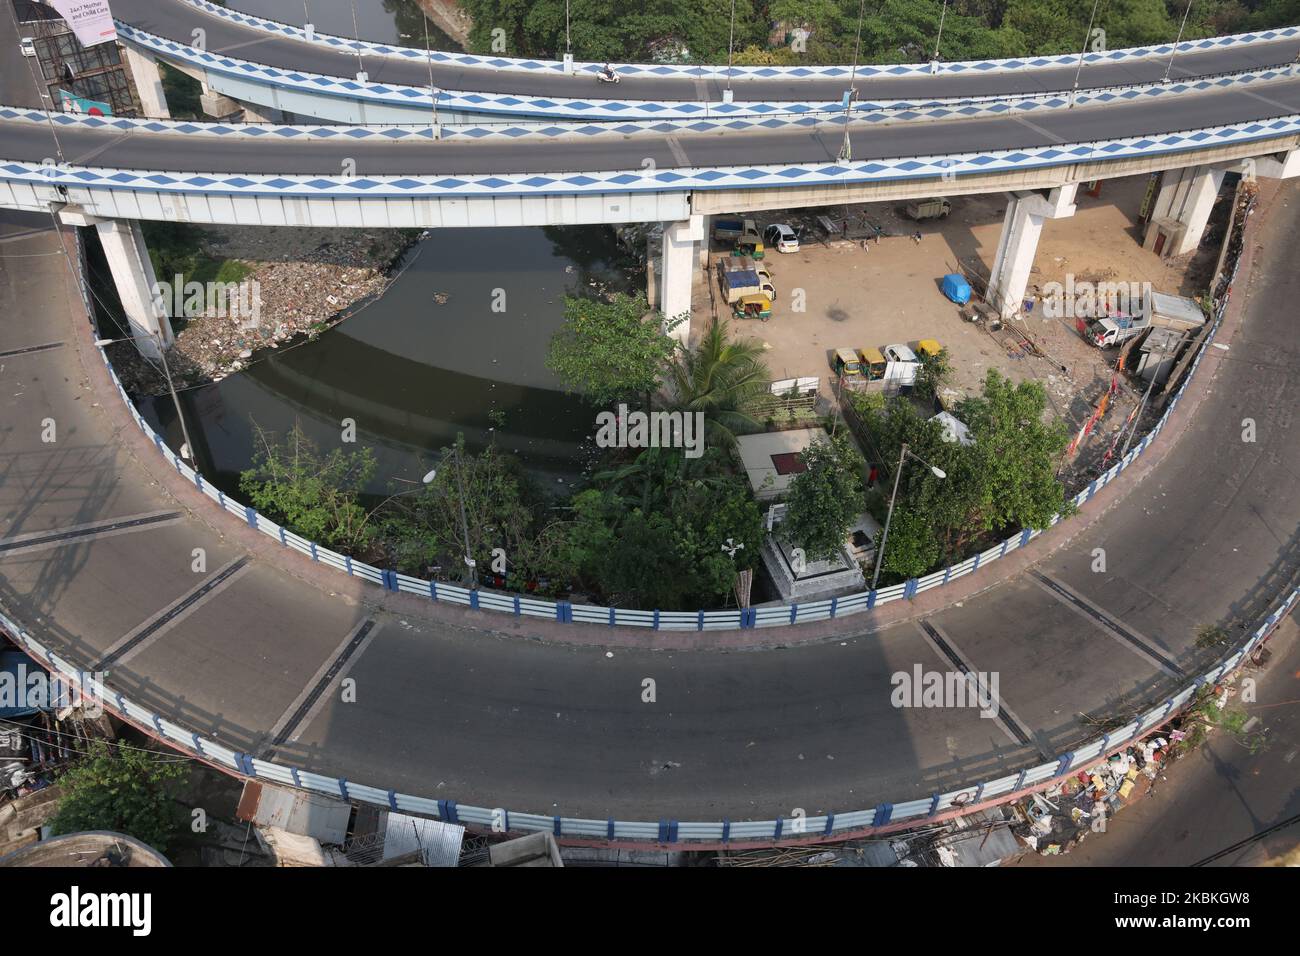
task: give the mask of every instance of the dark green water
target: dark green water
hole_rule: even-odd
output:
[[[578,477],[590,457],[595,411],[578,399],[564,394],[543,363],[550,337],[563,321],[563,295],[592,291],[593,281],[611,290],[626,290],[633,284],[618,262],[612,231],[599,227],[434,230],[410,251],[404,270],[384,294],[312,342],[256,353],[248,368],[217,383],[182,392],[182,402],[203,474],[233,491],[238,472],[249,465],[255,424],[282,433],[297,421],[322,448],[372,448],[380,464],[371,491],[383,493],[393,478],[417,479],[460,432],[472,451],[493,442],[520,457],[527,468],[552,485]],[[181,439],[169,399],[143,399],[141,409],[177,449]],[[341,445],[342,423],[347,417],[356,421],[357,445]],[[492,311],[503,292],[505,312]],[[435,292],[448,296],[445,305],[435,302]]]

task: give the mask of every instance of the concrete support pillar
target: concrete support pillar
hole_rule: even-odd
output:
[[[709,264],[710,250],[710,237],[712,225],[712,215],[703,215],[701,218],[701,237],[699,243],[699,267],[703,270],[707,270]]]
[[[128,44],[123,44],[129,71],[134,82],[144,115],[149,118],[160,119],[169,119],[170,115],[162,83],[159,67],[156,60],[138,51]]]
[[[1163,255],[1176,256],[1194,251],[1198,246],[1225,174],[1225,169],[1206,165],[1166,171],[1163,175],[1160,188],[1154,203],[1144,239],[1144,246],[1150,247],[1154,244],[1157,233],[1162,229],[1172,236],[1171,243],[1162,249]],[[1180,228],[1174,229],[1169,228],[1176,223]]]
[[[659,300],[660,310],[668,321],[682,316],[686,317],[670,334],[685,344],[689,339],[695,244],[703,238],[703,217],[699,214],[687,219],[678,222],[664,223]]]
[[[241,103],[243,111],[243,123],[250,123],[273,124],[280,125],[285,124],[285,117],[283,111],[275,108],[255,104]]]
[[[174,341],[171,326],[162,298],[155,298],[156,279],[138,220],[101,220],[95,224],[122,306],[137,347],[145,356],[156,359],[160,353],[156,336],[161,335],[163,346],[169,346]]]
[[[245,108],[243,104],[223,94],[212,91],[206,81],[201,81],[200,107],[205,115],[220,121],[229,120],[242,112]]]
[[[1017,192],[1010,195],[995,260],[990,275],[988,299],[1005,319],[1017,314],[1022,306],[1043,225],[1046,219],[1067,218],[1074,215],[1077,184],[1071,183],[1051,190],[1047,196],[1031,191]]]

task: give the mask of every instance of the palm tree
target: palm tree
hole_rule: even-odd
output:
[[[668,369],[667,381],[674,410],[704,413],[706,434],[711,442],[728,447],[735,445],[736,433],[759,429],[762,424],[749,413],[756,403],[769,394],[770,373],[762,358],[763,348],[756,339],[732,339],[729,323],[714,320],[694,349],[681,350],[674,357]]]

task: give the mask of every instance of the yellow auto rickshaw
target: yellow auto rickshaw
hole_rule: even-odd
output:
[[[857,376],[862,374],[861,364],[857,353],[848,348],[841,348],[836,350],[835,355],[834,367],[837,375],[843,377]]]
[[[933,339],[924,339],[917,342],[916,353],[923,357],[937,357],[942,350],[941,343]]]
[[[765,257],[764,245],[759,235],[755,232],[746,232],[736,241],[732,256],[746,256],[760,260]]]
[[[872,347],[859,350],[858,354],[862,371],[868,381],[878,381],[884,379],[886,372],[887,362],[883,354],[878,348]]]
[[[735,304],[733,308],[733,315],[737,318],[757,318],[765,322],[771,317],[772,307],[770,298],[766,295],[761,293],[742,296]]]

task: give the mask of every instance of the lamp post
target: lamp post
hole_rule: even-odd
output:
[[[729,104],[732,100],[732,91],[731,86],[733,57],[734,35],[735,12],[736,0],[732,0],[731,5],[730,24],[728,54],[727,83],[723,101]]]
[[[943,28],[946,17],[946,12],[948,4],[948,0],[944,0],[939,27],[938,28],[934,53],[932,59],[934,65],[932,69],[932,73],[937,71],[937,67],[940,56],[940,46]]]
[[[885,525],[880,545],[877,550],[871,590],[875,591],[882,566],[884,554],[901,475],[906,459],[910,457],[927,466],[936,477],[943,479],[947,477],[946,472],[936,466],[932,465],[910,451],[908,446],[905,442],[901,447],[901,451]]]
[[[850,124],[852,103],[855,97],[856,70],[860,53],[860,41],[865,8],[865,0],[860,0],[859,14],[855,44],[855,50],[853,63],[851,71],[850,86],[847,92],[845,104],[844,133],[842,144],[837,158],[839,162],[851,162]]]
[[[1169,61],[1162,82],[1166,83],[1170,82],[1173,63],[1193,4],[1194,0],[1188,0],[1180,26],[1177,38],[1173,47]]]
[[[432,108],[432,124],[431,133],[434,139],[440,138],[437,108],[438,90],[434,87],[432,63],[432,52],[429,39],[428,28],[429,22],[427,14],[422,11],[426,52]]]
[[[1079,88],[1082,67],[1088,44],[1092,38],[1092,32],[1097,10],[1100,0],[1094,0],[1094,5],[1090,18],[1089,24],[1076,69],[1076,73],[1068,107],[1072,108],[1074,104],[1074,100]]]
[[[156,332],[148,336],[131,336],[115,339],[108,338],[96,340],[94,344],[101,347],[121,342],[141,340],[156,342],[165,379],[183,435],[183,444],[180,457],[194,463],[193,446],[188,431],[185,418],[172,379],[161,334]]]
[[[356,51],[358,62],[357,82],[364,83],[368,81],[368,77],[365,71],[361,52],[361,48],[357,23],[355,0],[351,0],[351,12],[354,28],[354,41],[356,44]]]
[[[440,460],[439,466],[450,457],[454,457],[456,461],[456,471],[460,511],[465,553],[463,559],[467,569],[467,576],[472,590],[477,587],[476,562],[472,556],[470,548],[463,481],[463,473],[461,457],[458,446],[454,446],[445,452]],[[422,480],[426,485],[432,482],[436,477],[438,468],[434,468],[427,473]]]

